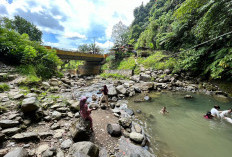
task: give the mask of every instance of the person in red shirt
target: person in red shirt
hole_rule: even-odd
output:
[[[101,88],[102,94],[102,98],[101,96],[99,104],[101,107],[102,100],[105,99],[107,106],[108,107],[109,107],[108,98],[108,89],[106,85],[104,85],[102,90]]]
[[[93,132],[92,119],[90,116],[92,110],[88,108],[87,102],[86,104],[87,98],[86,97],[82,97],[80,101],[80,116],[85,120],[91,121],[90,122],[90,127]]]
[[[204,118],[207,119],[213,119],[213,115],[212,117],[211,112],[207,112],[205,116],[204,114]]]

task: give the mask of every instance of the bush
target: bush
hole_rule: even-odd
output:
[[[123,70],[121,69],[125,70],[130,69],[128,70],[133,70],[134,69],[136,65],[134,56],[132,56],[128,58],[125,58],[120,62],[118,67],[116,68],[119,70]]]
[[[61,65],[61,61],[56,54],[56,51],[51,49],[46,49],[45,47],[41,46],[39,42],[29,40],[29,35],[25,34],[20,35],[20,34],[12,30],[8,30],[5,28],[0,27],[0,60],[9,64],[19,65],[23,66],[20,68],[23,74],[28,75],[34,75],[43,79],[46,79],[57,73],[56,69],[58,65]]]
[[[0,93],[5,91],[9,91],[10,89],[9,85],[8,85],[4,83],[2,84],[0,84]]]

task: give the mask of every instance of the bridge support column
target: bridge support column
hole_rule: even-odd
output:
[[[97,75],[100,74],[101,64],[98,62],[86,61],[84,65],[82,65],[78,66],[78,74],[85,76],[93,75]]]

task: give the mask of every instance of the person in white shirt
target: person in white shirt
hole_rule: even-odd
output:
[[[219,113],[220,106],[216,105],[215,104],[214,108],[210,109],[212,110],[210,111],[212,116],[218,118],[220,118],[220,111]]]
[[[232,109],[230,109],[228,110],[222,111],[220,114],[221,119],[224,119],[226,117],[231,117],[231,115]]]

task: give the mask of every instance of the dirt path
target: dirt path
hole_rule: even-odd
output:
[[[111,137],[107,132],[107,124],[112,123],[118,123],[118,118],[116,118],[113,114],[110,109],[105,110],[97,109],[99,110],[92,111],[91,118],[92,116],[93,121],[94,135],[95,133],[94,139],[94,143],[95,143],[102,147],[105,147],[108,151],[113,152],[114,152],[114,148],[117,147],[118,139],[120,138]]]

